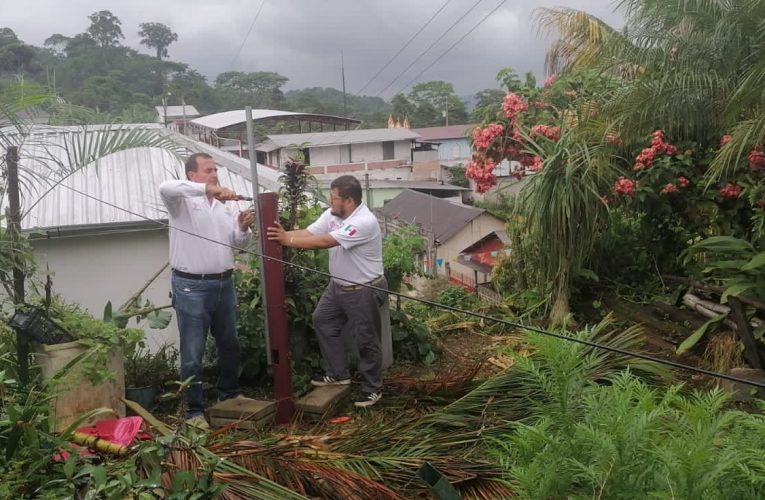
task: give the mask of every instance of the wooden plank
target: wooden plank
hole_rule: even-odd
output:
[[[274,412],[264,417],[257,419],[233,419],[210,416],[210,425],[215,428],[230,426],[239,429],[258,429],[271,424],[274,418]]]

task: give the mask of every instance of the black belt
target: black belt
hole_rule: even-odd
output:
[[[232,269],[219,273],[196,274],[184,272],[174,269],[173,268],[173,273],[177,276],[181,278],[197,280],[221,280],[226,279],[232,276]]]
[[[353,285],[339,285],[342,291],[355,291],[365,287],[365,285],[371,285],[373,286],[381,283],[384,277],[384,275],[376,278],[363,284]]]

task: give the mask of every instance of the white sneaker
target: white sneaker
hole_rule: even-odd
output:
[[[381,399],[383,393],[362,393],[360,397],[354,404],[357,407],[363,408],[368,407],[373,405]]]

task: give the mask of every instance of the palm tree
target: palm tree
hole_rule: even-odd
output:
[[[585,136],[586,126],[566,129],[558,142],[546,141],[543,145],[529,140],[528,148],[544,159],[544,168],[533,176],[521,193],[516,207],[525,222],[529,238],[524,247],[539,249],[536,259],[539,286],[551,292],[552,304],[549,318],[552,325],[562,325],[569,313],[570,282],[583,268],[590,254],[600,224],[607,213],[606,206],[602,199],[602,193],[607,192],[615,176],[608,148]]]
[[[604,114],[613,120],[623,139],[629,143],[640,139],[656,128],[663,128],[676,140],[696,141],[703,146],[716,146],[721,135],[732,129],[734,140],[716,159],[712,173],[715,178],[721,176],[756,143],[765,139],[765,99],[761,91],[765,73],[765,0],[621,0],[615,6],[627,15],[624,30],[616,30],[595,17],[573,9],[541,9],[537,17],[541,27],[558,31],[559,37],[548,54],[548,72],[564,71],[576,68],[593,68],[619,77],[624,84],[617,92],[605,97]]]

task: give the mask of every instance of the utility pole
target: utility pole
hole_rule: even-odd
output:
[[[341,48],[341,71],[342,79],[343,101],[343,116],[347,118],[347,111],[346,90],[345,80],[344,67],[344,58],[343,51]]]
[[[7,149],[6,159],[8,180],[8,197],[9,201],[8,216],[8,227],[11,237],[12,246],[20,239],[21,227],[20,195],[19,190],[18,167],[18,147],[12,146]],[[29,380],[28,363],[30,348],[27,338],[17,331],[16,336],[17,349],[18,375],[22,384],[26,384]],[[13,267],[14,303],[17,307],[23,305],[25,301],[25,275],[19,264]],[[12,248],[12,255],[18,249]]]
[[[186,129],[187,121],[185,100],[185,96],[182,96],[182,104],[183,124],[183,135],[186,135]]]

